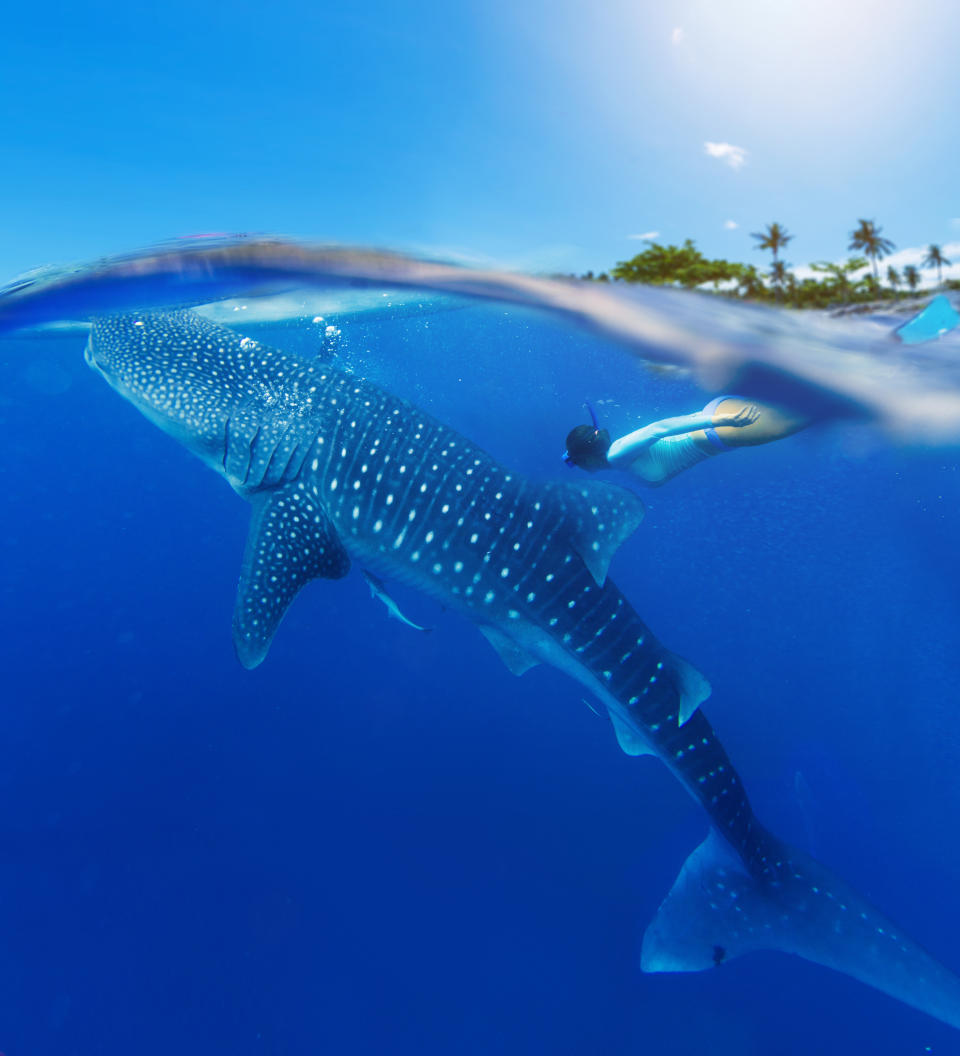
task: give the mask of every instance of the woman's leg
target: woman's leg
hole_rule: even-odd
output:
[[[726,415],[735,414],[752,406],[756,408],[759,414],[756,420],[745,426],[717,426],[712,431],[725,447],[734,447],[759,445],[783,438],[803,429],[810,424],[809,419],[773,405],[746,400],[738,397],[726,397],[719,402],[715,409],[715,414]]]

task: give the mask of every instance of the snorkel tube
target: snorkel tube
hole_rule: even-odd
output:
[[[600,425],[595,411],[589,401],[584,401],[584,405],[588,411],[592,422],[595,436],[599,435],[600,431]],[[572,456],[570,455],[569,450],[565,449],[562,455],[562,459],[569,468],[573,468],[576,464]]]

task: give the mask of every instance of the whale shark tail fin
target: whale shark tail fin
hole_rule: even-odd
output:
[[[779,950],[840,971],[960,1029],[960,979],[944,967],[851,888],[809,856],[768,836],[773,853],[760,879],[752,876],[724,839],[713,831],[690,856],[643,938],[641,966],[645,972],[699,971],[755,950]]]

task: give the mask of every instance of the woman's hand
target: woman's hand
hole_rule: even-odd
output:
[[[750,404],[734,413],[718,414],[713,417],[713,426],[745,427],[757,421],[760,417],[760,411],[756,404]]]

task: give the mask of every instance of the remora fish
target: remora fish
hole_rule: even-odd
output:
[[[371,596],[380,600],[386,608],[388,615],[416,630],[427,633],[433,629],[419,626],[410,620],[402,613],[397,604],[387,591],[383,582],[371,572],[361,568],[361,573],[370,588]]]
[[[596,481],[536,487],[421,410],[373,385],[267,347],[184,312],[113,317],[94,322],[85,357],[122,395],[221,474],[254,508],[232,626],[240,662],[251,668],[263,661],[277,626],[294,596],[310,579],[342,577],[354,558],[419,587],[474,620],[515,674],[542,660],[569,674],[606,705],[621,747],[630,755],[656,754],[710,816],[711,833],[688,859],[643,939],[642,966],[646,971],[695,971],[757,949],[782,949],[850,975],[956,1027],[960,1027],[960,981],[823,865],[771,835],[757,819],[735,770],[698,704],[710,691],[702,677],[660,644],[606,574],[614,550],[640,523],[643,505],[631,493]]]

